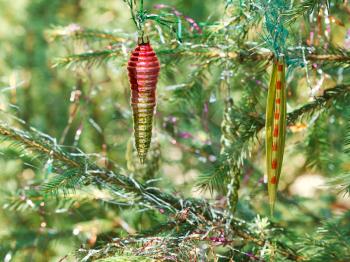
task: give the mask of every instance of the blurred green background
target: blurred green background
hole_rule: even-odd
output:
[[[85,28],[104,30],[121,30],[126,33],[137,35],[127,6],[123,1],[111,0],[102,1],[96,0],[22,0],[10,1],[0,0],[0,97],[1,119],[16,126],[19,122],[11,116],[23,119],[27,126],[31,126],[55,138],[67,146],[76,145],[86,152],[97,154],[102,163],[105,155],[122,166],[127,167],[126,155],[128,144],[130,148],[132,129],[132,117],[129,106],[129,87],[125,65],[127,54],[119,61],[111,61],[108,65],[79,69],[75,71],[62,68],[54,68],[55,59],[73,52],[77,53],[87,51],[91,48],[104,49],[110,44],[104,41],[91,46],[83,40],[75,42],[68,40],[51,42],[47,32],[58,26],[67,26],[74,23]],[[18,199],[22,189],[31,186],[40,180],[49,177],[47,165],[29,157],[19,159],[22,152],[8,148],[9,144],[3,143],[1,151],[0,200],[2,207],[0,211],[0,259],[7,261],[58,261],[68,254],[72,255],[82,242],[91,242],[91,248],[96,242],[96,236],[120,228],[123,220],[127,219],[133,233],[133,226],[146,227],[152,224],[152,220],[148,214],[144,219],[141,213],[123,212],[124,218],[119,218],[118,209],[99,204],[97,196],[91,196],[91,188],[79,193],[75,200],[73,195],[65,200],[34,202],[26,198]],[[179,148],[171,145],[170,139],[155,135],[153,154],[158,157],[159,139],[164,142],[163,147],[165,162],[163,169],[176,184],[182,184],[193,178],[197,173],[196,169],[184,168],[180,162],[183,156]],[[221,15],[224,4],[219,9],[216,3],[210,2],[197,1],[145,1],[146,8],[151,10],[156,3],[170,4],[199,21],[205,21],[210,16],[214,19]],[[186,74],[175,80],[174,75],[170,73],[170,81],[164,74],[159,85],[160,91],[166,85],[175,85],[186,79]],[[159,108],[160,117],[172,117],[168,113]],[[73,112],[77,112],[69,125],[69,119]],[[82,130],[81,137],[77,137],[78,130]],[[163,107],[162,98],[158,106]],[[134,162],[138,158],[133,154]],[[175,160],[175,164],[166,164]],[[163,183],[170,185],[169,181]],[[140,224],[140,219],[145,221]]]
[[[54,66],[57,58],[71,54],[106,49],[113,43],[103,40],[91,43],[83,39],[73,40],[63,38],[59,41],[52,41],[49,32],[60,26],[66,26],[108,30],[121,30],[127,34],[137,35],[127,6],[122,0],[20,0],[10,1],[0,0],[0,101],[1,119],[15,126],[20,124],[14,116],[24,120],[27,126],[31,126],[57,139],[57,143],[81,148],[84,152],[92,154],[100,165],[105,166],[116,164],[138,175],[139,179],[161,178],[157,185],[164,190],[179,195],[211,198],[210,191],[199,191],[195,184],[199,175],[207,170],[215,160],[220,151],[221,125],[225,94],[221,93],[219,80],[222,74],[222,67],[213,68],[202,77],[198,92],[179,101],[172,97],[172,88],[190,80],[189,72],[202,65],[192,58],[179,61],[170,57],[160,57],[164,67],[158,86],[158,104],[152,145],[147,168],[141,168],[132,146],[132,116],[129,105],[129,87],[125,65],[130,50],[126,50],[121,57],[99,65],[79,67],[75,70]],[[83,242],[92,248],[100,241],[109,239],[110,235],[121,236],[152,226],[167,219],[159,212],[153,211],[139,212],[131,208],[125,209],[113,206],[111,194],[88,186],[77,193],[68,192],[68,198],[36,200],[17,197],[28,188],[50,177],[49,160],[46,164],[22,154],[21,150],[11,149],[6,142],[1,146],[0,163],[0,204],[0,258],[6,261],[74,261],[74,253]],[[285,175],[281,182],[282,195],[276,216],[277,221],[282,225],[293,225],[295,230],[308,233],[321,220],[350,209],[349,200],[323,187],[330,176],[350,168],[341,150],[345,127],[344,118],[331,126],[332,116],[342,115],[335,108],[331,116],[320,122],[309,132],[325,132],[326,142],[310,140],[304,125],[296,126],[286,148]],[[247,218],[254,219],[256,210],[267,217],[268,212],[264,187],[261,182],[264,171],[263,147],[258,145],[259,149],[253,150],[252,164],[247,167],[248,174],[242,182],[241,199],[239,210]],[[171,5],[198,22],[212,22],[222,18],[224,14],[224,2],[196,0],[189,1],[183,0],[161,1],[144,1],[148,10],[158,3]],[[298,68],[291,78],[291,95],[295,96],[290,102],[289,111],[310,100],[303,69]],[[342,45],[346,34],[346,27],[333,26],[334,43]],[[240,83],[243,72],[233,78],[233,95],[239,99],[245,87]],[[263,109],[265,102],[264,89],[261,89],[257,106]],[[268,82],[268,74],[258,73],[257,78],[266,86]],[[329,87],[337,83],[337,79],[325,77],[324,86]],[[307,144],[316,144],[318,149],[306,150]],[[252,65],[245,77],[255,73]],[[222,195],[216,194],[214,200],[220,202]],[[163,48],[159,40],[155,37],[158,49]],[[335,74],[333,69],[327,69],[329,74]],[[251,34],[256,36],[261,28]],[[111,160],[107,164],[105,156]],[[345,74],[344,82],[349,80]],[[177,134],[176,139],[170,134]]]

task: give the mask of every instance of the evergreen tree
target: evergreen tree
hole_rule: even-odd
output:
[[[7,261],[350,261],[350,106],[350,42],[349,23],[350,7],[347,0],[310,0],[142,1],[128,0],[84,1],[80,0],[60,1],[27,1],[0,2],[0,57],[1,90],[0,153],[1,173],[0,258]],[[135,47],[149,41],[160,62],[160,74],[157,86],[157,108],[153,120],[135,111],[135,103],[130,107],[130,96],[137,100],[142,94],[129,91],[128,72],[132,81],[140,81],[136,72],[147,67],[148,81],[155,81],[154,64],[146,64],[141,69],[128,62]],[[268,139],[269,127],[273,132],[277,122],[279,127],[286,125],[284,142],[278,142],[278,154],[270,147],[277,141]],[[277,172],[273,184],[269,175],[269,153],[282,164],[281,175]],[[270,214],[269,195],[266,182],[278,186],[274,211]],[[276,105],[281,82],[286,88],[286,107],[284,120],[282,108]],[[153,127],[150,148],[142,141],[149,126]],[[276,61],[284,61],[285,74],[278,76]],[[147,99],[155,99],[147,91]],[[147,147],[141,155],[140,147]]]

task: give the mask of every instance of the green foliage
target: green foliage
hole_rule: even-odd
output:
[[[313,261],[346,261],[350,259],[349,250],[350,240],[348,236],[349,232],[348,222],[350,217],[350,213],[346,211],[346,213],[333,220],[323,222],[321,226],[311,235],[307,236],[302,240],[302,244],[299,244],[300,248],[303,253],[309,257],[311,257]]]
[[[56,64],[55,62],[54,67],[60,66],[64,66],[67,68],[72,68],[74,69],[77,63],[78,62],[79,62],[79,66],[90,67],[93,65],[101,65],[107,61],[119,56],[123,53],[109,50],[102,50],[104,51],[100,51],[84,53],[79,54],[57,59]]]
[[[347,123],[346,136],[345,134],[344,145],[344,152],[350,155],[350,113],[348,113],[347,120],[346,118]],[[350,110],[347,111],[350,112]]]
[[[96,260],[96,261],[103,262],[150,262],[155,261],[151,259],[146,257],[130,256],[117,256],[115,257],[111,257],[109,258]]]
[[[349,261],[349,207],[344,199],[350,191],[349,158],[350,138],[349,109],[350,100],[349,53],[346,37],[348,25],[348,7],[341,1],[308,0],[298,1],[233,0],[217,1],[135,1],[131,0],[81,1],[52,1],[37,0],[33,1],[0,1],[0,86],[0,164],[2,168],[0,198],[0,258],[9,261],[308,261]],[[161,75],[157,89],[157,109],[152,146],[144,166],[139,164],[132,141],[132,115],[129,104],[129,89],[125,65],[140,36],[148,36],[161,62]],[[267,85],[274,53],[284,52],[287,58],[288,125],[285,158],[274,217],[269,217],[266,188],[264,182],[264,131]],[[314,187],[321,180],[322,187]],[[131,7],[131,16],[125,10]]]
[[[41,186],[41,190],[44,194],[51,193],[56,193],[56,195],[59,190],[64,190],[64,192],[68,192],[68,190],[73,190],[79,185],[81,181],[81,177],[78,175],[81,174],[81,170],[77,169],[70,169],[61,174],[57,175],[48,182],[44,184]]]
[[[319,13],[321,8],[325,6],[329,9],[329,0],[305,0],[301,1],[296,1],[295,3],[295,7],[284,13],[288,17],[290,22],[292,22],[297,18],[302,15],[309,15],[313,13],[317,14]]]

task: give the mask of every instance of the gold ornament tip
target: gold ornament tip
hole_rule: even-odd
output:
[[[145,157],[143,157],[139,156],[140,162],[143,166],[145,162]]]
[[[269,203],[270,209],[270,217],[274,217],[274,214],[275,202],[271,202]]]

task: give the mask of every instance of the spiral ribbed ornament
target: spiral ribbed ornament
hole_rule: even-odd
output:
[[[160,69],[160,65],[158,59],[149,42],[144,43],[142,40],[132,53],[128,63],[128,68],[131,93],[131,104],[133,111],[135,143],[141,163],[144,163],[148,151],[150,146],[152,135],[153,117],[156,104],[156,87]]]

